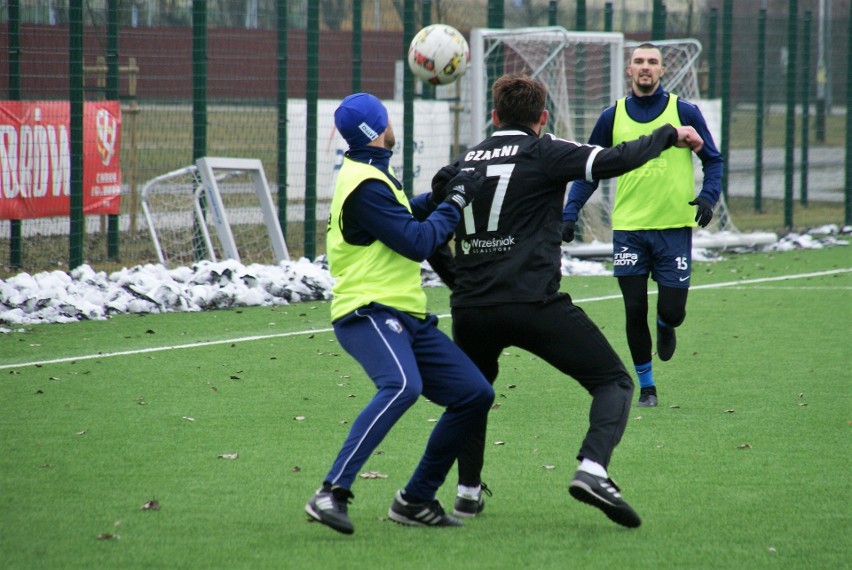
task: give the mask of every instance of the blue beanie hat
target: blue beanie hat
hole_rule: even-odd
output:
[[[381,135],[387,127],[387,110],[377,97],[367,93],[357,93],[348,96],[344,99],[334,113],[335,126],[351,148],[366,146]]]

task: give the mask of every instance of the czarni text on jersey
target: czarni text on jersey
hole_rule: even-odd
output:
[[[512,156],[516,155],[519,149],[519,145],[507,145],[505,146],[487,150],[472,150],[465,155],[465,162],[488,160],[495,158]]]

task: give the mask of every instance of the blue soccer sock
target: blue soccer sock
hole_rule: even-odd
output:
[[[652,361],[647,362],[647,363],[639,365],[634,365],[639,382],[641,388],[651,387],[655,385],[654,383],[652,367]]]

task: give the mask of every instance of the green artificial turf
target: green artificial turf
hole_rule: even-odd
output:
[[[626,434],[614,455],[609,471],[644,522],[635,531],[617,527],[596,510],[573,500],[565,490],[577,463],[575,456],[587,424],[589,397],[577,384],[523,350],[506,349],[495,386],[499,406],[491,412],[483,478],[494,491],[483,514],[460,529],[404,528],[385,517],[395,491],[406,483],[441,408],[422,400],[405,415],[362,471],[378,475],[356,481],[350,514],[357,531],[349,537],[307,520],[302,507],[322,481],[353,419],[373,394],[372,384],[329,332],[327,302],[212,312],[116,317],[107,321],[28,326],[0,336],[0,557],[4,569],[61,568],[394,568],[848,568],[850,547],[850,449],[852,357],[852,258],[847,247],[819,250],[726,256],[724,261],[696,264],[686,322],[678,331],[678,350],[671,362],[654,361],[661,406],[632,409]],[[562,285],[599,325],[630,368],[617,283],[610,277],[567,277]],[[448,313],[448,290],[428,289],[432,311]],[[450,508],[454,493],[454,471],[438,496]],[[780,279],[810,272],[811,278]]]

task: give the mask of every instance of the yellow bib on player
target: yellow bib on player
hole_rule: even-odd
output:
[[[612,216],[612,229],[617,230],[653,230],[695,226],[695,208],[688,203],[694,199],[694,175],[691,149],[672,147],[662,153],[659,157],[632,171],[618,177],[617,187]],[[662,114],[648,123],[635,122],[627,113],[624,98],[617,100],[613,127],[613,146],[649,134],[657,128],[667,124],[681,126],[677,111],[677,95],[670,94],[668,103]]]
[[[343,224],[342,207],[347,198],[364,180],[375,179],[384,182],[394,194],[398,201],[410,211],[410,205],[403,191],[396,189],[394,183],[377,168],[345,157],[338,176],[331,205],[327,236],[327,249],[330,272],[335,281],[332,290],[331,317],[333,321],[361,307],[373,302],[380,303],[422,318],[426,313],[426,298],[421,282],[420,264],[395,252],[378,240],[368,245],[355,245],[345,242],[342,231]]]

